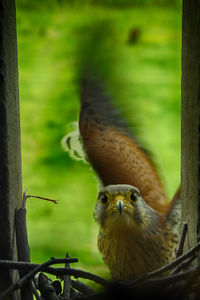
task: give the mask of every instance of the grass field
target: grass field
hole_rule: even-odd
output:
[[[146,146],[152,152],[170,199],[180,182],[180,91],[181,11],[177,6],[159,5],[154,4],[117,8],[113,6],[94,6],[85,1],[72,4],[62,1],[56,1],[41,3],[36,1],[31,4],[24,0],[17,0],[19,72],[22,140],[23,183],[23,188],[28,188],[28,193],[60,200],[58,205],[35,199],[28,200],[28,230],[32,261],[39,262],[46,260],[51,256],[63,257],[67,251],[73,257],[78,257],[80,262],[76,266],[100,274],[108,274],[97,249],[96,243],[98,228],[93,219],[93,209],[95,204],[98,185],[95,175],[89,166],[80,162],[72,160],[63,150],[60,141],[70,128],[70,123],[77,120],[79,108],[79,88],[76,83],[76,55],[79,42],[84,36],[84,30],[94,22],[102,21],[106,18],[112,20],[120,47],[119,52],[121,56],[118,68],[118,83],[114,93],[119,95],[118,104],[126,107],[125,112],[126,117],[130,124],[137,122],[139,127],[138,134]],[[139,28],[140,34],[138,42],[132,45],[127,43],[128,36],[132,28]],[[113,54],[116,50],[113,36],[109,38],[113,46]]]

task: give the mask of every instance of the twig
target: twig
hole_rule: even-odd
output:
[[[78,269],[74,269],[70,268],[71,269],[61,268],[56,268],[44,266],[45,265],[34,264],[23,262],[2,261],[0,261],[0,267],[11,269],[17,269],[32,270],[38,267],[40,267],[40,271],[48,273],[53,275],[60,276],[67,275],[71,275],[75,277],[75,278],[79,278],[77,277],[88,279],[97,283],[100,284],[105,287],[110,285],[110,282],[106,280],[101,277],[88,272],[83,271]],[[70,262],[70,263],[79,261],[75,258],[68,258],[70,259],[64,258],[66,259],[60,259],[59,263],[66,262]],[[56,260],[59,261],[59,259]]]
[[[54,200],[52,199],[39,196],[32,195],[28,195],[25,197],[30,198],[36,198],[49,201],[50,202],[52,202],[56,204],[58,203],[58,200]]]
[[[39,265],[33,269],[23,277],[14,284],[7,289],[1,294],[0,295],[0,300],[4,299],[13,292],[18,289],[22,287],[27,281],[31,279],[39,272],[45,268],[49,267],[50,265],[62,263],[66,263],[66,259],[59,259],[51,258],[50,260],[40,265]]]
[[[158,278],[150,279],[149,282],[156,282],[154,283],[162,282],[166,284],[166,285],[170,284],[174,284],[176,281],[185,279],[186,278],[190,276],[195,272],[200,272],[200,266],[198,266],[196,267],[191,269],[191,270],[183,272],[183,273],[176,274]]]
[[[37,267],[42,265],[40,264],[36,264],[28,262],[20,261],[2,260],[0,260],[0,268],[14,269],[23,270],[27,271],[32,270]],[[65,260],[64,262],[72,263],[74,263],[78,262],[78,259],[76,258],[62,258],[60,259],[55,259],[57,260],[59,264],[63,262],[63,260]]]
[[[70,297],[71,281],[70,275],[66,275],[64,276],[63,277],[64,282],[63,293],[63,297],[69,299]],[[70,269],[70,265],[71,264],[67,263],[65,264],[65,268]],[[67,252],[66,257],[67,258],[69,258],[69,254]]]
[[[76,278],[81,278],[88,279],[97,283],[105,287],[106,287],[110,286],[110,282],[107,280],[97,275],[79,269],[75,269],[69,268],[71,269],[61,268],[54,268],[48,267],[44,272],[58,276],[69,275],[73,276]]]
[[[191,257],[189,257],[186,261],[179,265],[175,268],[174,268],[170,274],[175,274],[180,272],[181,271],[188,269],[188,268],[195,259],[196,259],[198,255],[197,253],[195,254]]]
[[[129,285],[129,287],[133,288],[134,291],[143,291],[148,294],[149,292],[149,294],[153,291],[163,291],[164,293],[164,288],[168,288],[170,285],[174,285],[175,290],[176,288],[176,284],[182,284],[182,288],[183,288],[185,284],[187,279],[191,277],[194,273],[199,274],[200,270],[200,266],[199,266],[195,268],[194,268],[189,271],[173,275],[170,275],[166,277],[157,278],[153,279],[149,279],[145,281],[139,282],[136,284],[134,283]]]
[[[58,200],[56,200],[44,197],[32,195],[28,195],[26,194],[27,190],[27,188],[26,188],[23,193],[23,204],[24,206],[27,199],[28,198],[35,198],[44,200],[55,203],[56,205],[58,202]]]
[[[188,229],[188,225],[187,223],[183,223],[181,234],[181,236],[178,247],[176,253],[176,258],[180,257],[183,253],[184,244],[186,236]]]
[[[93,295],[95,293],[93,289],[89,286],[78,280],[71,280],[71,286],[75,289],[81,293],[85,295]]]
[[[200,241],[197,245],[192,248],[187,252],[169,264],[165,266],[161,267],[161,268],[149,273],[147,273],[142,276],[136,280],[135,280],[133,284],[138,284],[140,282],[154,277],[172,269],[188,258],[195,254],[196,252],[200,250]]]

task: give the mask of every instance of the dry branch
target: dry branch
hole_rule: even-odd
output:
[[[103,286],[107,287],[110,283],[106,280],[99,276],[92,274],[92,273],[77,269],[69,268],[56,268],[50,267],[44,264],[35,264],[23,262],[2,261],[0,261],[0,268],[14,269],[30,271],[34,270],[37,268],[41,271],[47,273],[58,276],[59,277],[66,275],[70,275],[75,277],[76,278],[83,278],[88,279],[102,285]],[[53,264],[64,263],[73,263],[79,261],[75,258],[65,258],[61,259],[55,259],[56,262]]]
[[[70,297],[71,284],[71,280],[70,275],[67,275],[63,276],[64,283],[63,292],[63,297],[69,299]],[[66,269],[69,269],[70,268],[70,264],[68,263],[66,263],[65,266]],[[67,258],[69,258],[69,254],[67,252],[66,257]]]
[[[71,284],[72,288],[76,289],[76,290],[85,295],[94,295],[95,293],[93,289],[89,286],[78,280],[71,280]]]
[[[174,261],[167,265],[150,273],[147,273],[142,276],[136,280],[133,284],[135,284],[135,285],[145,280],[150,279],[168,271],[172,270],[174,268],[187,259],[194,256],[198,252],[200,251],[200,241],[199,243],[184,254],[176,259]]]
[[[22,287],[27,281],[32,279],[37,273],[43,270],[43,268],[45,268],[49,266],[54,264],[65,263],[66,261],[66,259],[59,259],[51,258],[50,260],[40,265],[38,265],[29,272],[23,277],[14,284],[7,289],[1,294],[0,295],[0,300],[2,300],[4,299],[12,293]]]
[[[188,224],[184,222],[182,227],[181,236],[177,251],[176,252],[176,258],[177,258],[183,254],[183,250],[186,236],[188,229]]]
[[[34,198],[48,201],[53,203],[56,204],[58,203],[58,200],[56,200],[44,197],[33,195],[28,195],[26,194],[27,190],[27,188],[26,188],[23,193],[23,206],[24,206],[27,199],[30,198]]]

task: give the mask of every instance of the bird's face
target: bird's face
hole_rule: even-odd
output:
[[[137,188],[133,186],[124,184],[118,184],[116,185],[110,185],[105,187],[101,189],[99,193],[97,202],[94,213],[95,220],[100,224],[100,226],[108,228],[112,230],[117,228],[123,230],[129,228],[133,229],[144,224],[148,224],[149,212],[152,216],[153,210],[146,204]]]

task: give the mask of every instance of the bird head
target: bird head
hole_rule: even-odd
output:
[[[117,229],[123,231],[123,229],[127,230],[129,228],[132,230],[140,228],[147,229],[151,225],[156,223],[158,217],[154,210],[150,206],[146,204],[141,195],[139,190],[135,187],[130,185],[122,184],[117,184],[115,185],[109,185],[101,189],[98,195],[98,198],[94,213],[94,217],[101,227],[107,228],[108,230]]]

